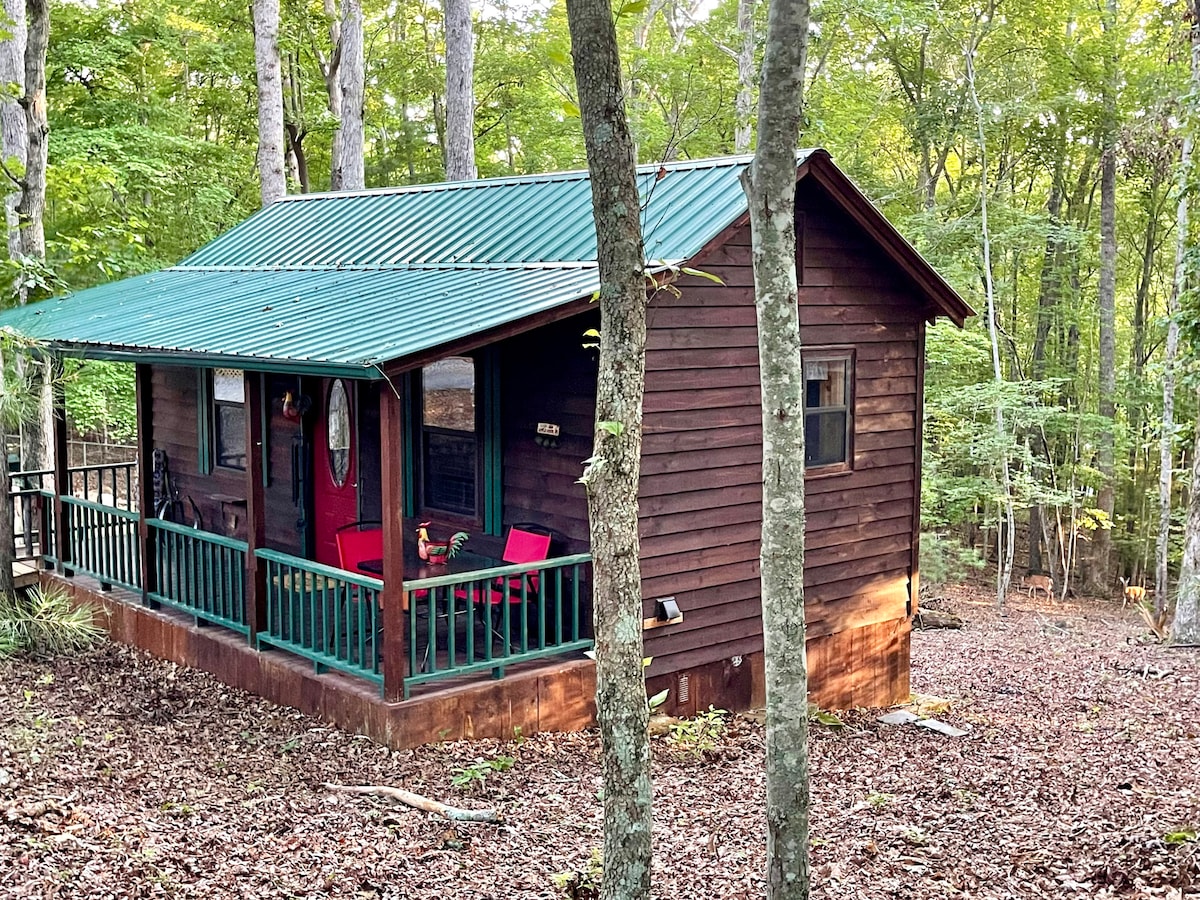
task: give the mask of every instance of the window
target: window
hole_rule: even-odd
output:
[[[246,466],[246,434],[244,378],[242,370],[220,368],[212,371],[213,430],[215,464],[220,467],[244,470]]]
[[[475,518],[478,513],[478,482],[479,460],[477,433],[476,376],[474,360],[468,357],[450,357],[423,367],[421,374],[420,464],[422,501],[425,508]]]
[[[335,486],[344,487],[349,473],[351,445],[351,431],[350,404],[345,385],[341,379],[336,379],[330,389],[327,405],[327,420],[326,427],[329,458],[330,476]]]
[[[805,419],[805,465],[810,469],[834,466],[848,468],[850,457],[850,440],[852,433],[851,404],[852,400],[853,358],[850,352],[835,353],[805,353],[803,360],[805,387],[804,405]]]

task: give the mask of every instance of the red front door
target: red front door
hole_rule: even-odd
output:
[[[322,380],[322,400],[315,424],[313,444],[313,528],[315,557],[318,562],[333,566],[339,565],[335,534],[339,528],[357,521],[358,515],[355,403],[353,383],[340,379]]]

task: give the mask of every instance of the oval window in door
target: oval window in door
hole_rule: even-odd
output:
[[[334,381],[330,389],[327,407],[327,428],[329,459],[331,478],[336,486],[341,487],[345,485],[349,472],[350,465],[351,431],[349,400],[344,382],[340,379]]]

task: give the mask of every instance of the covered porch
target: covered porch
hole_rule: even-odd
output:
[[[44,566],[67,578],[87,575],[114,599],[183,613],[196,624],[228,630],[256,652],[290,654],[320,673],[335,671],[370,684],[388,702],[447,686],[501,679],[511,670],[579,658],[591,645],[591,577],[583,490],[575,482],[587,445],[594,405],[594,361],[580,338],[591,318],[585,314],[415,364],[350,373],[298,367],[288,371],[137,362],[138,454],[118,492],[80,491],[79,474],[69,470],[39,473],[33,546]],[[470,535],[457,556],[442,565],[422,558],[418,527],[435,543],[461,531]],[[65,418],[58,416],[59,441],[65,441]]]

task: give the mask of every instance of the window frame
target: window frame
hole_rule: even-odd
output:
[[[801,349],[802,372],[805,364],[819,362],[838,362],[846,364],[845,404],[841,408],[845,421],[844,458],[839,461],[817,465],[805,464],[806,475],[817,477],[845,474],[854,471],[855,446],[856,360],[856,348],[839,346],[818,346]],[[807,425],[810,415],[830,414],[840,408],[835,406],[817,407],[810,411],[807,406],[807,378],[804,378],[804,388],[802,394],[804,425],[806,434],[805,453],[807,457]]]
[[[214,469],[232,472],[245,472],[249,462],[249,454],[246,445],[246,418],[248,411],[245,396],[245,371],[226,367],[218,367],[231,372],[239,372],[242,392],[240,401],[222,400],[218,399],[215,384],[217,368],[209,369],[208,376],[210,407],[209,414],[212,422],[211,435],[211,461]],[[240,410],[243,465],[231,465],[221,461],[221,443],[223,431],[220,412],[223,408]]]
[[[484,406],[481,388],[481,361],[475,354],[467,353],[444,357],[470,359],[473,368],[474,430],[470,432],[425,424],[425,397],[424,374],[426,366],[417,368],[412,377],[413,395],[411,429],[413,470],[412,485],[416,495],[415,508],[421,518],[435,519],[441,523],[481,528],[484,522],[484,452],[483,448]],[[426,478],[428,471],[426,434],[437,434],[455,436],[470,436],[474,452],[474,510],[469,513],[441,508],[431,504],[426,495]],[[426,365],[431,365],[442,360],[435,360]]]

